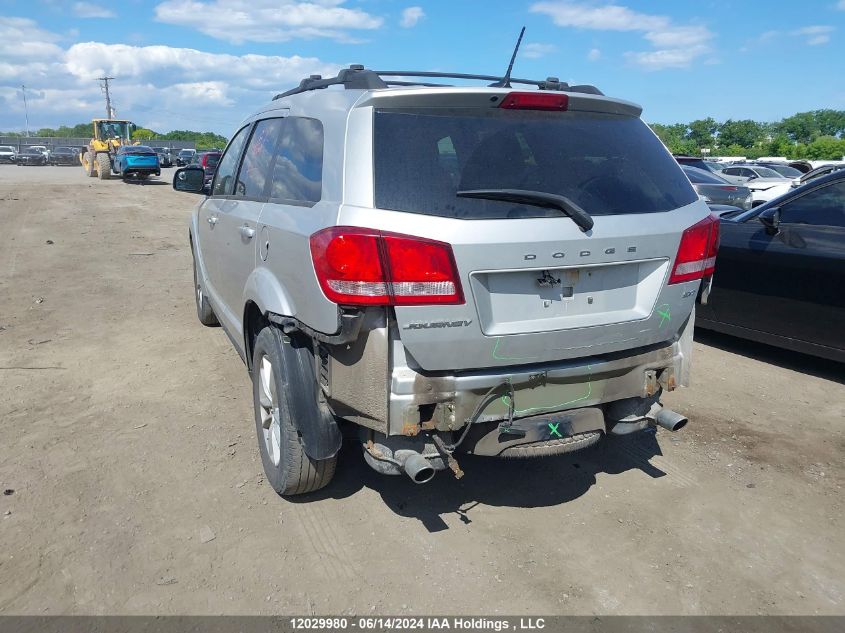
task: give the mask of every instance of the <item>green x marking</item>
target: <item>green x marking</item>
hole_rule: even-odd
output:
[[[670,308],[669,304],[663,304],[656,309],[657,313],[661,318],[658,328],[659,327],[663,326],[665,322],[671,320]]]
[[[550,430],[550,438],[557,434],[557,437],[562,437],[561,433],[558,430],[559,423],[560,422],[553,424],[548,422],[548,426]]]

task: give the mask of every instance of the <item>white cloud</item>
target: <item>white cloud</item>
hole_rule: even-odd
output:
[[[382,25],[383,19],[360,10],[341,7],[345,0],[314,0],[310,2],[301,2],[294,0],[165,0],[155,7],[155,16],[158,21],[197,29],[208,36],[238,44],[249,41],[258,42],[280,42],[298,38],[326,38],[342,41],[353,41],[348,31],[377,29]]]
[[[520,52],[525,58],[536,59],[543,57],[556,51],[557,47],[553,44],[537,43],[529,43],[520,48]]]
[[[410,28],[415,26],[421,19],[425,17],[425,14],[422,8],[418,6],[414,6],[406,8],[402,11],[402,15],[400,25],[405,28]]]
[[[0,61],[18,59],[23,63],[40,62],[54,59],[61,53],[62,49],[54,43],[60,38],[54,34],[40,29],[34,21],[26,18],[6,17],[0,16]]]
[[[836,29],[831,26],[815,25],[800,28],[795,30],[790,33],[791,35],[800,36],[805,38],[805,43],[812,46],[827,44],[830,40],[830,34]]]
[[[593,48],[588,52],[587,59],[590,61],[596,61],[600,59],[602,55],[601,50],[597,48]]]
[[[677,25],[667,16],[639,12],[624,6],[613,4],[599,5],[563,0],[534,3],[530,8],[532,12],[548,15],[556,25],[583,29],[628,32],[642,32],[643,36],[656,50],[624,53],[627,60],[647,70],[656,70],[666,68],[685,68],[698,58],[710,51],[709,43],[713,37],[713,33],[703,25]]]
[[[73,6],[73,12],[77,17],[86,18],[112,18],[116,17],[115,13],[112,11],[99,5],[89,2],[75,2]]]
[[[745,45],[740,48],[740,52],[747,52],[750,50],[756,49],[773,42],[782,42],[783,38],[790,37],[799,37],[804,39],[805,44],[812,46],[822,45],[830,42],[830,35],[836,28],[824,25],[815,25],[800,28],[787,32],[775,30],[766,31],[748,41]]]
[[[304,77],[313,74],[334,75],[339,67],[314,57],[218,54],[185,48],[82,42],[63,49],[58,35],[39,28],[31,19],[0,17],[0,131],[23,129],[23,102],[19,85],[26,83],[31,129],[83,122],[103,112],[103,99],[96,77],[108,74],[117,77],[112,84],[112,97],[119,116],[130,118],[140,125],[163,131],[174,129],[209,129],[228,135],[240,120],[278,93],[295,85]]]

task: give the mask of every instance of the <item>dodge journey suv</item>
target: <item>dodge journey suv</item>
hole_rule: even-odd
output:
[[[592,446],[608,433],[624,434],[656,424],[675,431],[686,423],[685,417],[660,406],[661,392],[688,383],[695,301],[706,294],[718,244],[718,226],[678,165],[641,119],[638,105],[605,96],[593,86],[470,75],[439,75],[484,82],[482,88],[427,84],[430,73],[376,72],[354,65],[331,78],[309,77],[246,119],[227,145],[212,181],[205,185],[202,167],[187,166],[174,174],[175,189],[204,194],[190,221],[197,314],[203,325],[221,325],[251,372],[258,445],[268,480],[280,495],[306,493],[324,487],[333,476],[343,428],[356,429],[365,461],[376,470],[425,483],[440,469],[461,477],[461,453],[497,457],[542,457]]]

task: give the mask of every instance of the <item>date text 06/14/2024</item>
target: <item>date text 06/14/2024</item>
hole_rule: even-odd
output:
[[[449,630],[472,631],[539,630],[545,629],[545,618],[504,618],[498,619],[478,617],[386,617],[382,616],[353,618],[339,617],[312,617],[292,617],[289,622],[293,630],[307,630],[324,631],[358,629],[363,630]]]

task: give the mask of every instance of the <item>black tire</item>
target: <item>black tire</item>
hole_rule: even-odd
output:
[[[284,373],[283,345],[291,345],[290,339],[277,327],[269,326],[261,330],[254,345],[253,362],[253,396],[257,436],[262,463],[269,483],[280,496],[290,496],[310,493],[325,487],[331,480],[335,472],[337,460],[336,456],[323,460],[312,460],[305,452],[297,430],[291,422],[292,399],[304,399],[309,401],[296,404],[318,407],[316,396],[317,385],[312,376],[313,388],[294,393],[288,386],[292,383]],[[266,374],[261,368],[266,359],[273,371],[268,381],[275,390],[277,405],[274,410],[278,423],[278,462],[271,455],[264,429],[265,410],[262,406],[262,392],[266,393],[262,384]],[[268,420],[271,434],[273,430],[272,422]]]
[[[219,326],[219,322],[208,300],[198,276],[196,261],[194,256],[193,261],[193,275],[195,291],[195,300],[197,315],[200,322],[204,325],[210,327]]]
[[[96,154],[96,159],[98,166],[97,175],[100,180],[106,180],[110,178],[112,168],[110,159],[108,154],[104,152]]]
[[[96,171],[94,168],[93,162],[94,160],[90,152],[86,151],[83,156],[83,168],[87,176],[92,177],[96,177]]]

